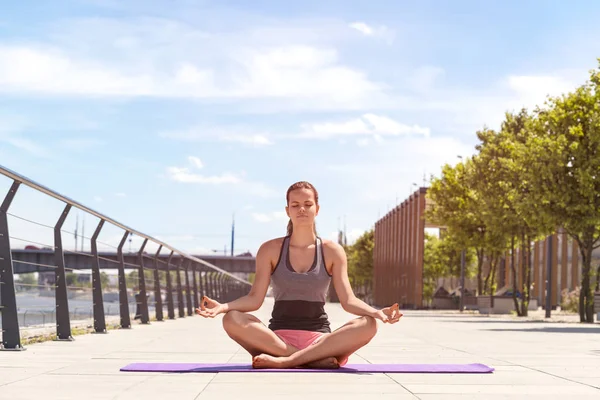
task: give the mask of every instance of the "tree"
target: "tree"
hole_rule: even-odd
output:
[[[476,192],[481,193],[484,210],[481,215],[490,233],[490,253],[491,267],[489,277],[495,275],[497,265],[508,247],[511,255],[513,297],[515,308],[519,316],[527,316],[530,298],[532,262],[531,257],[531,242],[551,232],[551,227],[546,224],[544,219],[539,217],[538,206],[531,196],[532,188],[531,181],[522,178],[533,173],[532,165],[527,158],[527,142],[532,133],[532,118],[526,110],[522,109],[518,114],[507,113],[499,131],[484,129],[476,133],[481,143],[475,147],[480,152],[473,158],[474,169],[477,177],[474,181]],[[521,254],[523,258],[521,274],[521,288],[517,287],[517,274],[514,257],[516,245],[521,247]],[[518,290],[523,294],[520,305],[516,295]]]
[[[109,278],[108,274],[104,271],[101,271],[100,273],[100,277],[101,287],[104,289],[108,288],[109,284]]]
[[[581,322],[593,323],[593,297],[591,281],[591,263],[593,250],[599,247],[600,233],[600,70],[595,70],[590,72],[590,80],[571,93],[548,99],[545,107],[536,109],[537,118],[534,133],[527,142],[527,158],[532,164],[531,173],[526,178],[531,181],[534,188],[532,194],[540,206],[540,213],[557,227],[562,227],[578,243],[582,264],[582,275],[579,312]]]
[[[467,160],[463,163],[459,163],[454,167],[445,164],[440,178],[433,178],[427,195],[432,202],[431,208],[426,211],[426,218],[448,228],[453,234],[456,245],[464,249],[474,248],[477,256],[477,295],[484,295],[483,265],[489,238],[488,230],[483,218],[482,195],[477,192],[473,182],[476,178],[471,160]]]
[[[440,237],[427,233],[425,235],[425,240],[423,264],[423,296],[428,301],[432,301],[437,287],[437,281],[441,278],[454,277],[459,279],[461,272],[461,255],[462,249],[455,240],[450,232],[445,231]],[[472,251],[468,251],[466,255],[466,271],[465,275],[467,278],[473,275],[471,266],[475,256]]]
[[[351,245],[345,247],[348,263],[348,273],[350,282],[357,295],[368,296],[372,292],[373,264],[374,234],[374,230],[372,229],[365,232]]]
[[[26,291],[34,289],[34,285],[37,285],[38,282],[33,273],[26,273],[22,274],[19,274],[19,278],[17,281],[18,284],[22,285],[19,289],[19,290]]]

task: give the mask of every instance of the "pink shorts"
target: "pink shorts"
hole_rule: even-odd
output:
[[[287,344],[301,350],[315,344],[325,335],[327,335],[327,333],[309,331],[301,330],[296,330],[280,329],[273,332],[279,337]],[[340,360],[338,357],[338,359],[340,366],[344,366],[348,360],[348,356]]]

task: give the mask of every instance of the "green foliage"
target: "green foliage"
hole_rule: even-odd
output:
[[[30,285],[35,285],[37,284],[37,280],[34,275],[33,273],[25,273],[23,274],[19,274],[19,279],[15,282],[21,284],[16,288],[20,291],[27,291],[36,289],[36,288]]]
[[[423,276],[423,297],[429,302],[433,300],[433,296],[437,288],[437,280],[444,277],[454,277],[459,278],[461,269],[461,253],[462,249],[460,245],[452,234],[446,232],[440,239],[436,236],[426,233],[425,238]],[[475,275],[476,272],[473,266],[476,255],[473,251],[467,251],[465,261],[466,259],[465,277],[469,278]]]
[[[578,243],[583,267],[578,310],[581,322],[593,322],[592,251],[600,246],[600,69],[591,71],[589,80],[573,92],[549,99],[542,108],[538,107],[532,114],[523,109],[517,113],[507,113],[499,131],[484,128],[476,133],[480,142],[476,147],[477,155],[453,167],[445,164],[439,178],[434,178],[427,194],[433,206],[427,212],[427,219],[449,229],[459,247],[475,249],[478,260],[477,274],[479,294],[494,292],[495,267],[505,251],[520,247],[525,260],[521,278],[523,286],[517,289],[524,295],[520,307],[515,297],[515,307],[518,315],[526,315],[530,295],[531,277],[531,243],[562,228]],[[427,280],[442,272],[437,245],[433,242],[426,248]],[[481,261],[485,253],[493,268],[484,280],[481,274]],[[516,287],[516,272],[514,268],[512,286]]]
[[[109,277],[107,273],[103,271],[100,271],[100,277],[101,287],[104,289],[108,287],[109,285]]]
[[[526,175],[526,179],[531,181],[535,189],[532,197],[539,205],[538,212],[556,227],[561,227],[578,243],[582,262],[582,277],[579,310],[581,322],[594,322],[593,310],[592,273],[591,267],[592,251],[599,246],[600,238],[600,70],[593,70],[590,75],[590,80],[571,93],[549,99],[544,107],[536,110],[537,118],[533,126],[534,131],[527,143],[527,155],[532,165],[531,169],[532,173]]]
[[[133,270],[125,275],[125,279],[127,288],[135,291],[139,291],[139,275],[138,270]],[[146,285],[147,291],[149,283],[154,281],[154,271],[145,269],[144,272],[144,277],[146,281]],[[161,287],[164,288],[166,287],[166,273],[162,271],[159,271],[159,279]],[[171,280],[173,285],[175,285],[176,279],[176,273],[171,270]],[[184,282],[184,277],[182,274],[182,282]]]
[[[492,230],[487,225],[485,217],[485,196],[479,189],[476,183],[480,178],[474,160],[469,159],[455,166],[445,165],[442,170],[441,178],[434,178],[427,193],[428,198],[432,201],[432,205],[426,212],[426,218],[446,227],[452,235],[454,245],[465,250],[470,249],[474,250],[477,257],[476,275],[477,279],[477,293],[480,295],[485,293],[483,270],[483,263],[486,255],[496,251],[498,247],[498,239]]]
[[[348,263],[348,272],[349,280],[357,296],[362,297],[368,296],[372,292],[373,266],[374,232],[373,228],[362,234],[353,244],[345,247]]]

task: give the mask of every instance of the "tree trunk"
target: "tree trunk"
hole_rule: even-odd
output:
[[[484,250],[482,249],[477,249],[478,264],[477,267],[477,277],[478,291],[477,295],[479,296],[483,294],[483,287],[482,268],[483,264]]]
[[[518,301],[516,292],[517,288],[517,274],[515,264],[515,257],[514,253],[515,249],[515,240],[513,235],[511,238],[511,264],[513,284],[512,285],[513,291],[512,289],[512,294],[515,310],[518,316],[521,316],[521,312]]]
[[[492,261],[492,265],[490,273],[487,278],[491,278],[489,286],[490,294],[490,300],[491,308],[495,307],[494,306],[494,301],[495,285],[496,271],[500,256],[499,254],[493,256]]]
[[[484,296],[486,294],[488,294],[489,286],[489,280],[491,275],[492,269],[493,257],[490,261],[490,268],[486,277],[484,281],[483,292]]]
[[[523,247],[524,251],[523,274],[522,302],[521,304],[522,308],[522,316],[528,316],[528,309],[530,298],[531,276],[531,253],[530,240],[528,236],[525,236],[527,241]]]
[[[493,295],[494,291],[495,276],[497,268],[498,261],[501,255],[494,253],[490,254],[490,268],[484,282],[484,294],[488,294]]]
[[[591,284],[591,279],[590,275],[593,246],[594,242],[593,237],[594,227],[587,231],[589,232],[585,232],[580,243],[580,252],[582,259],[582,282],[580,294],[579,304],[580,322],[593,323],[594,318],[593,311],[593,294]]]
[[[524,307],[524,300],[525,294],[524,290],[525,282],[526,258],[527,260],[526,254],[526,250],[525,235],[523,232],[521,235],[521,250],[520,254],[521,258],[521,268],[520,272],[521,276],[521,285],[519,289],[521,293],[521,300],[520,304],[521,312],[520,316],[527,316],[527,311]]]

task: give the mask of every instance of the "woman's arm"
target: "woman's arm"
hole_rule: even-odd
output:
[[[273,245],[276,244],[275,239],[262,244],[257,253],[256,260],[256,264],[255,279],[251,289],[248,294],[230,302],[224,304],[224,312],[235,310],[243,312],[254,311],[260,308],[264,301],[270,283],[270,279],[272,268],[271,259],[272,261],[272,249],[277,247]]]
[[[325,256],[325,260],[329,259],[332,263],[332,281],[341,305],[345,311],[358,316],[369,316],[377,318],[378,310],[375,309],[356,297],[349,282],[347,264],[347,257],[343,247],[337,243],[329,240],[327,243],[324,243],[327,252]]]
[[[347,269],[347,257],[345,251],[341,245],[332,241],[329,241],[323,245],[327,251],[325,256],[326,262],[328,258],[332,260],[332,280],[341,305],[345,311],[358,316],[369,316],[380,320],[386,323],[396,323],[402,315],[399,310],[397,303],[380,311],[370,306],[355,296],[349,281]]]
[[[215,300],[203,296],[200,308],[196,310],[199,315],[212,318],[219,314],[234,310],[242,312],[247,312],[254,311],[260,308],[263,303],[269,286],[272,267],[273,251],[277,252],[279,249],[276,239],[262,244],[258,251],[256,258],[256,262],[255,279],[250,291],[248,294],[230,302],[223,304],[219,303]]]

